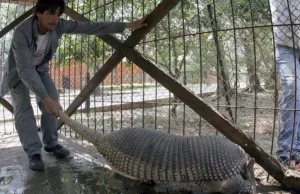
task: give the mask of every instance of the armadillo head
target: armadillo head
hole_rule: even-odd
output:
[[[238,194],[255,194],[256,192],[256,185],[254,171],[253,167],[255,162],[256,161],[252,158],[251,158],[244,164],[244,168],[241,172],[241,175],[244,181],[241,182],[240,189],[238,192]]]
[[[218,192],[229,194],[255,194],[256,192],[256,185],[255,180],[254,171],[253,167],[255,162],[254,159],[246,159],[244,164],[241,169],[240,173],[233,177],[229,179],[222,182],[220,189]]]

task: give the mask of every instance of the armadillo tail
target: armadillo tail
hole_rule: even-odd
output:
[[[61,110],[59,110],[59,116],[63,122],[73,130],[79,134],[85,139],[96,146],[99,142],[99,137],[101,137],[101,134],[97,133],[98,132],[93,131],[87,127],[73,120],[66,114]]]

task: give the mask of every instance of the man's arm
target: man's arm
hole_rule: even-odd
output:
[[[144,16],[143,18],[134,22],[128,23],[125,24],[125,28],[129,28],[138,29],[142,27],[147,26],[147,23],[145,21],[147,17],[148,16]]]
[[[58,117],[59,115],[59,109],[62,109],[61,105],[57,102],[52,99],[48,96],[47,97],[41,100],[44,105],[47,112],[54,115]]]
[[[59,103],[53,100],[49,97],[40,77],[37,72],[36,69],[35,65],[33,65],[32,60],[32,55],[26,36],[21,32],[17,30],[16,30],[13,37],[12,47],[16,64],[16,68],[20,78],[25,85],[29,89],[37,95],[45,106],[46,110],[51,114],[58,116],[58,112],[61,107]]]
[[[16,68],[19,76],[23,83],[33,92],[41,99],[45,99],[48,95],[39,75],[38,74],[35,67],[32,62],[32,52],[31,52],[29,44],[25,35],[22,31],[16,30],[14,33],[12,43],[12,49],[14,54],[14,58],[16,62]]]
[[[70,20],[67,20],[61,19],[61,22],[59,22],[59,26],[62,31],[62,33],[73,34],[82,34],[95,35],[108,34],[115,33],[119,33],[123,32],[125,28],[129,28],[138,29],[148,25],[145,23],[146,15],[145,17],[141,19],[134,22],[129,23],[121,22],[82,22]]]

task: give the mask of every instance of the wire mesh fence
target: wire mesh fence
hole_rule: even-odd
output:
[[[198,95],[228,118],[247,134],[253,138],[269,153],[275,156],[277,150],[281,150],[287,158],[296,156],[300,143],[300,135],[298,123],[298,105],[297,72],[294,70],[299,68],[299,41],[300,3],[295,0],[278,1],[274,0],[193,0],[182,1],[171,11],[159,23],[136,47],[141,54]],[[214,128],[160,84],[125,57],[117,66],[93,92],[79,108],[73,118],[95,130],[106,133],[128,127],[144,127],[180,135],[221,135]],[[78,35],[65,35],[61,38],[59,48],[50,63],[49,71],[59,92],[61,105],[65,111],[82,90],[111,57],[115,50],[96,36]],[[134,21],[150,13],[161,1],[141,0],[137,1],[119,0],[90,0],[86,1],[74,0],[67,3],[70,8],[92,21]],[[33,3],[29,1],[0,1],[0,24],[2,30],[22,14],[33,7]],[[276,59],[279,60],[275,47],[279,44],[288,46],[292,59],[289,75],[284,75],[284,71],[276,68]],[[1,135],[15,133],[12,113],[1,106]],[[1,37],[1,72],[5,62],[13,34],[13,29]],[[32,94],[32,104],[39,125],[40,112],[35,102],[34,94]],[[117,38],[123,41],[127,39],[132,31],[126,29],[123,34],[116,34]],[[68,128],[62,127],[61,134],[69,136],[76,136]],[[279,121],[283,122],[282,117],[287,124],[281,122],[281,126],[291,125],[291,130],[283,129],[279,130]],[[278,148],[278,131],[283,142],[284,150]],[[288,45],[278,41],[278,37],[288,37]],[[289,87],[280,86],[284,76]],[[286,99],[291,97],[290,105],[282,106]],[[279,115],[280,110],[283,114],[289,114],[288,118]],[[11,102],[9,93],[4,99]],[[283,97],[280,104],[280,96],[286,93]],[[66,19],[70,19],[67,15],[62,15]],[[295,137],[292,142],[291,136]]]

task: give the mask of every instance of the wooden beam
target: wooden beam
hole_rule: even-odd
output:
[[[35,4],[35,2],[38,0],[1,0],[0,4],[1,3],[16,4],[27,6]]]
[[[31,9],[27,11],[23,14],[17,18],[12,22],[0,31],[0,38],[1,38],[18,25],[30,16],[34,14],[33,13],[35,7],[32,7]]]
[[[140,108],[150,108],[158,106],[166,106],[170,104],[169,102],[168,102],[164,99],[161,99],[157,100],[151,100],[144,102],[143,101],[139,102],[127,103],[113,105],[97,107],[90,108],[89,111],[100,112],[101,112],[120,111],[137,109]],[[87,113],[87,112],[86,108],[82,109],[79,109],[75,112],[78,113]]]
[[[12,113],[13,113],[13,107],[9,102],[4,99],[5,98],[0,97],[0,103],[8,110]]]
[[[161,106],[166,106],[174,104],[175,103],[171,103],[174,98],[175,97],[170,97],[172,98],[164,98],[155,100],[139,101],[141,102],[126,103],[113,105],[94,107],[89,109],[89,111],[100,112],[104,112],[119,111],[135,109],[142,108],[149,108]],[[214,92],[208,92],[199,94],[197,95],[203,97],[205,96],[209,96],[214,94]],[[82,108],[84,109],[79,109],[75,112],[78,113],[86,113],[88,112],[86,108]],[[182,102],[177,102],[180,103]]]
[[[0,3],[16,4],[22,5],[24,6],[35,5],[37,1],[38,0],[0,0]],[[72,0],[65,0],[66,4],[72,2]]]
[[[80,93],[65,111],[65,112],[70,117],[90,95],[96,88],[106,77],[121,61],[124,57],[121,52],[120,53],[117,48],[113,54],[105,63],[101,68],[83,89]],[[159,21],[168,14],[171,9],[177,5],[180,0],[163,0],[148,16],[146,20],[147,26],[140,29],[134,31],[128,38],[124,43],[128,47],[132,48],[139,43],[146,34],[152,30]],[[73,19],[86,22],[88,19],[71,9],[67,7],[65,13]],[[97,37],[101,38],[104,41],[109,44],[115,44],[122,43],[118,39],[111,35],[102,35]],[[59,130],[64,123],[60,120],[58,122],[57,129]]]
[[[128,110],[142,108],[149,108],[161,106],[166,106],[174,104],[175,103],[169,103],[175,98],[173,97],[169,98],[164,98],[156,100],[152,100],[137,102],[122,104],[104,106],[94,107],[90,108],[90,111],[99,112],[108,112],[115,111]],[[9,102],[4,99],[0,97],[0,101],[3,101],[4,106],[12,113],[13,113],[13,108]],[[210,96],[214,94],[214,92],[205,92],[197,95],[201,97]],[[74,113],[86,113],[88,112],[85,107],[84,109],[79,109]],[[13,118],[11,119],[0,120],[0,123],[9,122],[13,122],[14,120]],[[40,119],[41,115],[39,114],[34,116],[36,119]],[[182,102],[177,102],[180,103]]]
[[[170,98],[165,98],[154,100],[143,101],[123,104],[119,104],[106,106],[94,107],[89,109],[90,111],[99,112],[106,112],[115,111],[128,110],[142,108],[150,108],[160,106],[165,106],[175,104],[170,102],[175,98],[173,97]],[[198,94],[198,96],[209,96],[215,93],[213,92],[208,92],[206,93]],[[75,112],[78,113],[86,113],[88,112],[86,108],[82,108],[84,109],[79,109]]]
[[[153,78],[165,87],[192,109],[223,134],[229,139],[242,147],[251,157],[255,158],[256,162],[260,165],[272,176],[278,181],[286,186],[290,188],[296,189],[300,191],[300,186],[299,182],[300,178],[300,174],[295,172],[294,177],[290,175],[290,171],[287,171],[285,167],[280,164],[276,159],[267,153],[251,138],[244,133],[244,132],[231,122],[213,107],[208,104],[203,100],[175,79],[163,71],[150,61],[144,57],[136,50],[132,48],[128,47],[120,42],[115,42],[115,44],[111,44],[114,48],[121,52],[130,60],[146,72]]]

